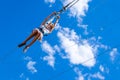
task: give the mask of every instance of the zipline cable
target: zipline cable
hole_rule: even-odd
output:
[[[17,47],[14,48],[9,51],[4,55],[0,57],[0,63],[2,63],[10,56],[17,50]]]
[[[67,10],[69,8],[70,8],[78,2],[80,0],[74,0],[72,1],[65,6],[60,10],[57,12],[57,15],[59,15],[63,12]]]

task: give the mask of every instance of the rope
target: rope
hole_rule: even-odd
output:
[[[79,0],[76,1],[74,0],[72,1],[65,6],[60,10],[58,11],[58,15],[61,14],[61,13],[69,8],[70,8],[78,2]],[[70,5],[71,5],[71,6],[70,7]]]
[[[8,52],[2,57],[0,59],[0,63],[2,63],[10,56],[18,49],[16,47],[12,49]]]

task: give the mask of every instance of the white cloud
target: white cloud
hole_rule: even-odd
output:
[[[84,29],[84,34],[86,35],[90,34],[88,32],[88,25],[84,25],[78,24],[79,27]]]
[[[79,74],[79,77],[75,80],[84,80],[84,76],[81,74]]]
[[[91,80],[91,78],[95,78],[101,80],[105,80],[105,77],[100,74],[100,72],[98,72],[94,74],[90,74],[88,78],[90,79],[88,80]]]
[[[42,50],[47,53],[48,53],[48,56],[46,56],[42,59],[49,62],[47,63],[52,67],[54,67],[55,61],[55,56],[54,58],[55,51],[50,45],[47,41],[44,41],[42,44]]]
[[[33,61],[29,61],[27,64],[28,71],[29,69],[32,73],[36,73],[37,71],[35,67],[33,66],[37,63]]]
[[[102,65],[100,65],[99,68],[101,72],[105,74],[105,73],[109,74],[109,68],[105,67]]]
[[[85,79],[90,80],[96,79],[99,80],[104,80],[106,78],[99,72],[97,72],[93,74],[89,73],[82,74],[82,71],[77,67],[75,67],[74,70],[77,75],[79,76],[75,78],[77,79],[75,80],[87,80]]]
[[[99,67],[99,68],[101,72],[104,72],[104,68],[101,64]]]
[[[23,79],[21,80],[28,80],[30,79],[23,74],[25,73],[21,73],[20,76],[21,79],[19,80]]]
[[[85,75],[82,75],[81,71],[76,67],[75,69],[74,67],[74,70],[78,76],[77,78],[76,76],[76,80],[84,80]]]
[[[88,6],[89,8],[88,3],[92,0],[80,0],[76,3],[78,4],[75,4],[72,8],[71,6],[69,16],[74,17],[76,17],[80,23],[80,21],[81,21],[83,16],[85,16],[85,12],[88,11]],[[73,0],[64,0],[63,3],[64,5],[67,4]]]
[[[32,58],[28,56],[23,59],[29,61],[32,60]]]
[[[114,61],[115,58],[117,54],[118,53],[117,48],[113,48],[111,52],[110,53],[111,60]]]
[[[97,50],[95,45],[93,48],[93,46],[89,44],[87,40],[84,40],[80,39],[80,37],[76,34],[77,33],[73,31],[75,30],[71,30],[68,28],[63,28],[63,30],[60,30],[57,35],[58,35],[58,37],[60,40],[61,45],[64,50],[66,54],[66,58],[69,59],[70,63],[77,65],[81,64],[85,66],[90,67],[94,66],[94,65],[96,61],[94,57],[94,55],[96,52]]]
[[[27,65],[26,66],[29,71],[30,69],[30,72],[35,73],[37,72],[37,69],[33,66],[37,63],[34,61],[32,61],[32,58],[28,56],[27,56],[23,59],[27,61]]]
[[[55,45],[54,48],[56,51],[60,53],[61,51],[58,45]]]
[[[54,4],[56,0],[43,0],[46,2],[44,3],[49,3],[50,4],[49,7],[52,7],[52,4]]]
[[[42,59],[48,61],[48,64],[53,67],[54,67],[55,62],[55,58],[51,55],[47,56],[46,56]]]
[[[47,3],[55,3],[55,0],[43,0]]]
[[[42,44],[42,50],[49,54],[49,55],[53,55],[55,52],[55,51],[50,44],[46,41],[45,40]]]

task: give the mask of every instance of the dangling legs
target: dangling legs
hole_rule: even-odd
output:
[[[22,47],[22,46],[27,44],[25,43],[37,34],[36,31],[33,31],[27,39],[20,44],[19,43],[18,47]]]
[[[36,34],[34,38],[31,43],[26,46],[29,47],[39,38],[40,34]]]
[[[25,47],[23,50],[23,52],[26,52],[29,47],[40,37],[41,37],[41,33],[36,30],[35,31],[36,35],[35,35],[33,40],[31,41],[33,42],[31,42],[26,46]]]

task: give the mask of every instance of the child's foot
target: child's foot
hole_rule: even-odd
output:
[[[18,47],[22,47],[22,46],[26,45],[26,43],[22,43],[18,45]]]
[[[24,53],[26,53],[29,48],[27,45],[23,50]]]

